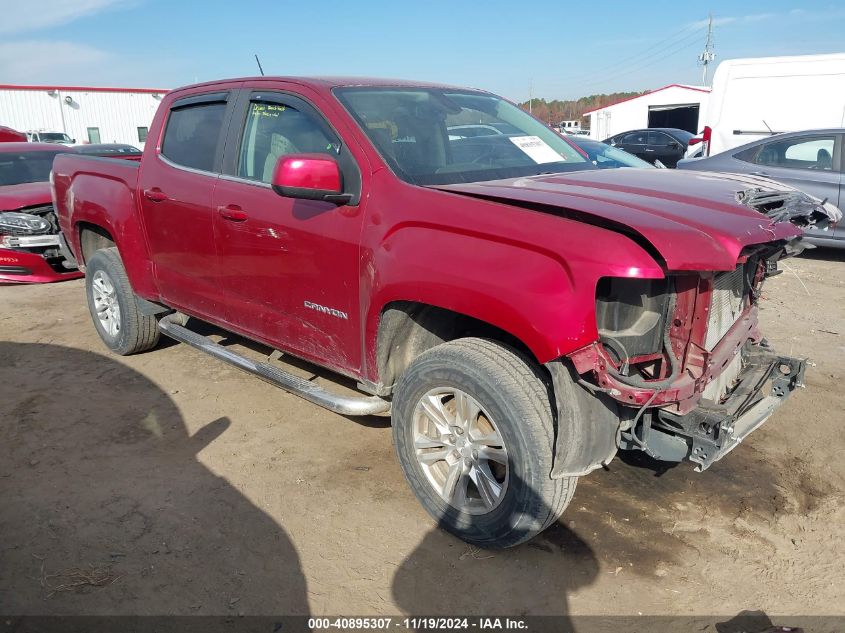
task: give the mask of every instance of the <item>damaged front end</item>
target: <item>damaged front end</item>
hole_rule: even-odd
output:
[[[0,282],[47,282],[78,277],[82,275],[62,256],[60,236],[53,205],[40,205],[12,211],[0,212]]]
[[[597,342],[567,355],[579,383],[595,396],[615,401],[619,420],[614,447],[625,450],[640,450],[657,459],[667,461],[691,460],[701,472],[723,457],[764,422],[803,381],[806,360],[778,355],[761,335],[758,324],[758,301],[764,279],[778,273],[777,261],[801,252],[806,246],[800,237],[745,247],[733,271],[667,274],[663,279],[602,278],[596,292]],[[787,221],[797,225],[824,228],[839,221],[843,215],[837,208],[796,191],[765,191],[758,189],[739,192],[736,199],[767,216],[771,224]],[[555,475],[561,476],[570,470],[563,459]]]
[[[568,356],[583,385],[618,402],[621,421],[617,435],[617,447],[624,450],[641,450],[658,460],[673,461],[691,460],[702,471],[726,454],[769,417],[776,407],[797,387],[801,386],[806,361],[780,356],[771,349],[759,331],[757,302],[764,279],[777,271],[777,260],[795,248],[787,243],[774,243],[746,249],[735,270],[729,272],[670,275],[661,280],[604,278],[597,288],[596,305],[599,341]]]
[[[737,202],[753,209],[768,217],[773,224],[787,221],[801,228],[813,227],[822,230],[826,230],[831,226],[839,222],[842,218],[842,211],[826,200],[820,200],[798,190],[785,190],[781,191],[756,187],[737,192],[736,196]]]

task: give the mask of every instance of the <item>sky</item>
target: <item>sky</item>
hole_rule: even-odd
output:
[[[354,75],[426,80],[487,89],[519,102],[530,96],[565,99],[598,93],[650,89],[673,83],[700,84],[702,71],[696,59],[705,46],[707,14],[713,14],[715,62],[738,57],[845,52],[845,3],[828,0],[671,2],[662,0],[585,2],[477,0],[374,1],[300,0],[252,1],[80,0],[0,0],[0,83],[170,88],[205,80],[258,74],[253,54],[258,54],[266,75]]]

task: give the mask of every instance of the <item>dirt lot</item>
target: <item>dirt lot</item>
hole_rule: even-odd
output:
[[[736,452],[701,475],[685,464],[662,472],[655,464],[629,458],[581,480],[573,502],[560,523],[529,544],[503,552],[476,551],[436,528],[407,489],[393,452],[386,418],[349,419],[327,412],[183,346],[169,344],[156,351],[128,358],[109,356],[94,332],[84,302],[82,280],[49,286],[0,286],[0,613],[13,614],[474,614],[732,614],[757,609],[772,615],[845,614],[845,388],[845,256],[819,251],[788,263],[787,271],[767,283],[762,314],[767,337],[784,352],[812,358],[806,385]]]

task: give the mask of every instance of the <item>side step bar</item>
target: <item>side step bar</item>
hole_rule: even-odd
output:
[[[343,396],[330,393],[318,385],[266,363],[255,361],[229,350],[206,337],[196,333],[176,322],[180,315],[170,314],[159,320],[159,328],[165,335],[209,354],[225,362],[250,373],[272,384],[309,401],[339,414],[353,416],[364,416],[390,411],[390,402],[376,396]]]

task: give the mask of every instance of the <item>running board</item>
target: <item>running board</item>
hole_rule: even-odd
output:
[[[362,416],[388,412],[390,408],[390,402],[376,396],[343,396],[330,393],[318,385],[266,363],[252,360],[225,348],[206,337],[196,333],[176,322],[182,315],[172,314],[160,319],[158,326],[162,333],[175,340],[189,345],[231,365],[248,372],[276,386],[336,413],[351,416]]]

